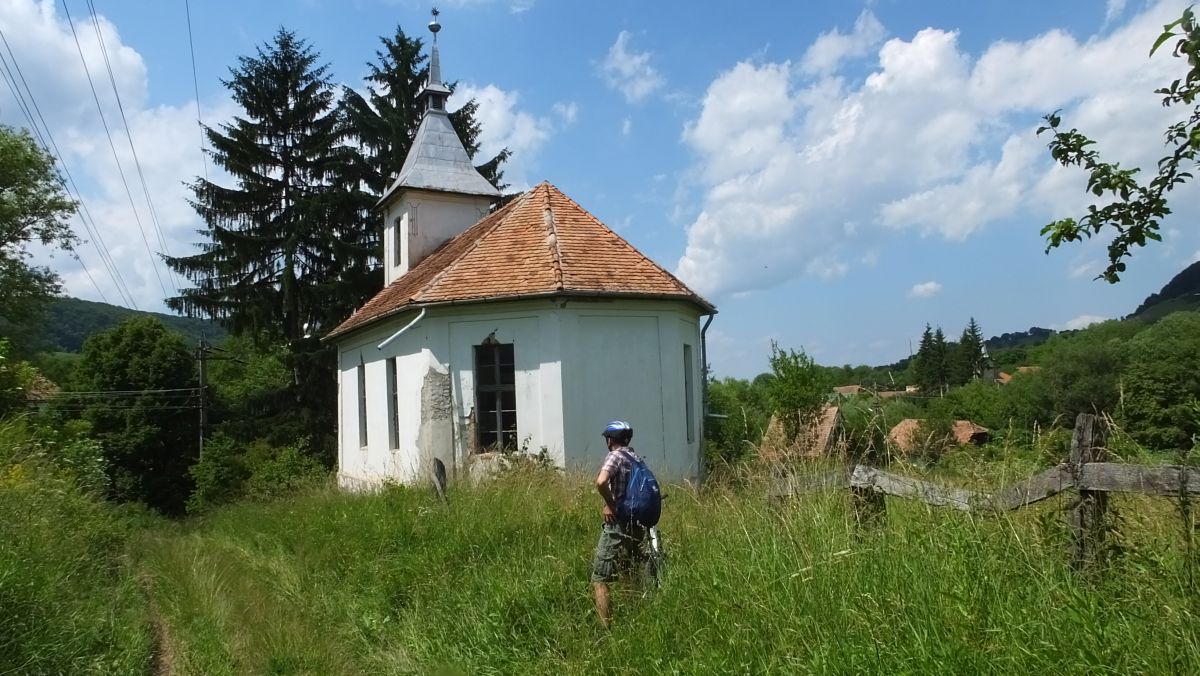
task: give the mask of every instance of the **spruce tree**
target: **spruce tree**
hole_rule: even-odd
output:
[[[931,374],[933,387],[939,394],[945,392],[949,381],[948,365],[950,354],[950,350],[942,330],[939,326],[935,331],[933,337],[933,347],[931,357]]]
[[[934,345],[932,327],[927,324],[922,335],[917,353],[914,360],[914,374],[917,385],[923,393],[932,391],[935,386]]]
[[[382,283],[375,260],[379,234],[360,227],[365,213],[358,186],[348,174],[353,152],[344,142],[327,65],[318,65],[319,56],[307,43],[281,27],[271,43],[258,48],[254,57],[241,57],[225,84],[243,112],[228,123],[206,130],[213,160],[230,174],[235,184],[231,188],[200,177],[191,186],[193,206],[206,222],[199,254],[167,258],[168,264],[195,284],[166,302],[174,310],[218,319],[235,334],[250,334],[261,340],[299,342],[317,327],[330,328],[364,302]]]
[[[980,327],[972,316],[968,325],[964,329],[958,344],[956,364],[956,378],[960,385],[982,376],[983,372],[986,367],[984,349],[984,341]]]

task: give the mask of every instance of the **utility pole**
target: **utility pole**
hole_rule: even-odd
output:
[[[202,332],[197,349],[199,384],[199,460],[203,459],[205,435],[205,430],[207,423],[207,403],[206,398],[207,376],[207,368],[206,364],[208,348]]]

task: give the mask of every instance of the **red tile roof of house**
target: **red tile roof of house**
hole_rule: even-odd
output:
[[[325,337],[327,341],[412,307],[436,304],[561,295],[679,299],[692,302],[708,313],[716,308],[639,251],[551,184],[545,181],[440,246],[415,267],[381,291]]]

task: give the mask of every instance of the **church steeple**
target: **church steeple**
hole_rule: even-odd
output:
[[[441,77],[440,57],[437,39],[438,34],[441,29],[441,25],[438,21],[439,12],[435,7],[432,11],[433,18],[428,26],[433,35],[428,76],[425,86],[420,95],[425,103],[426,110],[444,110],[446,100],[451,92],[443,83]]]
[[[376,207],[384,211],[385,283],[389,284],[403,275],[442,243],[465,230],[486,213],[500,192],[476,170],[446,111],[446,102],[451,92],[442,80],[438,34],[442,27],[438,20],[438,12],[435,8],[429,29],[433,35],[427,80],[419,95],[423,108],[422,118],[400,172]]]

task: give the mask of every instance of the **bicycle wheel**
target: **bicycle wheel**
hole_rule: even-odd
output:
[[[665,572],[666,557],[662,542],[661,535],[656,527],[650,527],[645,544],[645,575],[648,582],[653,588],[662,588]]]

